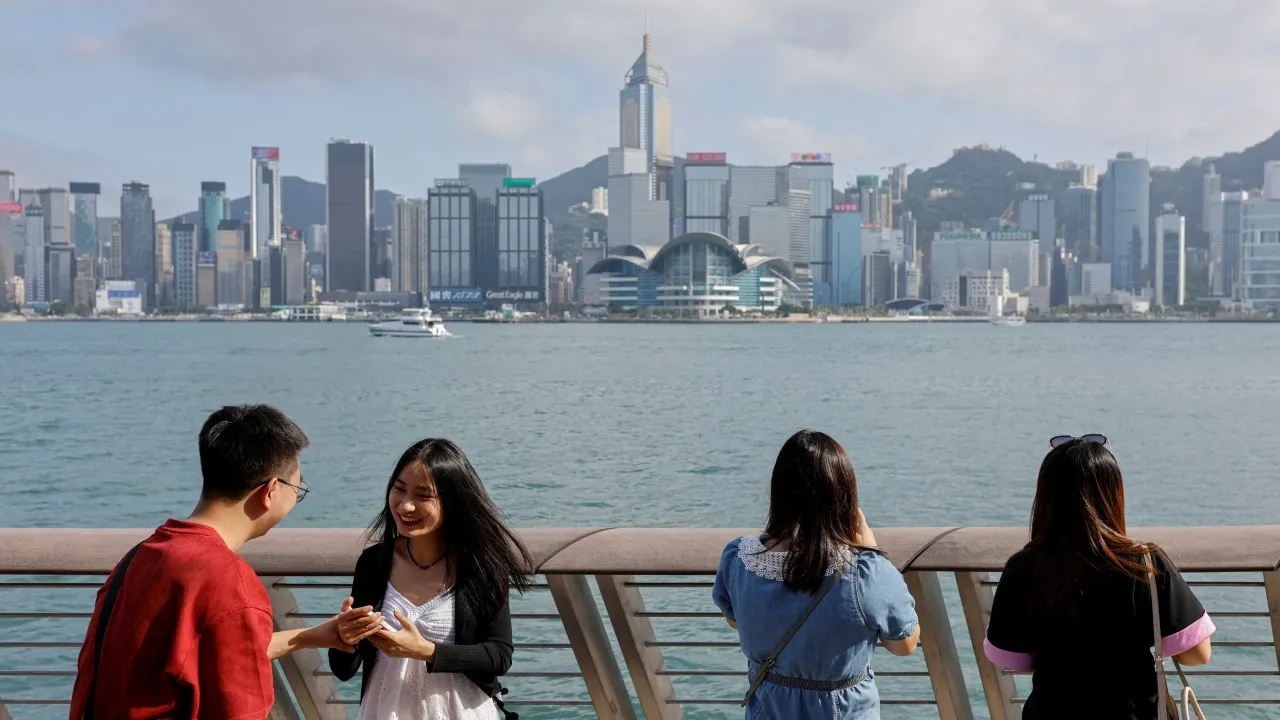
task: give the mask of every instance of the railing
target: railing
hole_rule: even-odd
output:
[[[725,543],[749,530],[575,528],[520,530],[535,560],[540,583],[532,596],[513,601],[517,653],[505,702],[526,717],[597,716],[616,720],[675,720],[686,715],[733,715],[745,684],[745,665],[734,636],[710,602],[710,581]],[[887,555],[903,570],[921,620],[921,651],[907,659],[876,653],[877,680],[885,706],[901,706],[891,716],[931,716],[930,705],[941,720],[1018,719],[1026,683],[986,662],[981,648],[996,574],[1026,539],[1021,528],[880,528],[875,533]],[[96,590],[119,558],[149,530],[0,529],[0,584],[0,720],[66,712],[79,647]],[[1132,535],[1159,543],[1182,569],[1218,623],[1213,663],[1190,673],[1204,704],[1280,706],[1280,526],[1134,529]],[[242,555],[254,566],[270,593],[278,630],[332,615],[347,590],[361,542],[358,529],[280,529],[245,546]],[[335,684],[321,652],[302,651],[276,663],[277,704],[272,718],[343,719],[356,700],[357,683]]]

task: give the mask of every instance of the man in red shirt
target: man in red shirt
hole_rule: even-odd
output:
[[[170,519],[138,547],[126,567],[105,628],[99,661],[95,663],[97,633],[107,591],[120,566],[100,591],[80,655],[69,718],[79,720],[90,714],[96,720],[160,718],[216,718],[220,720],[264,720],[274,701],[271,661],[301,648],[336,648],[351,651],[337,636],[335,618],[307,629],[273,633],[273,616],[266,590],[250,565],[235,553],[247,541],[261,536],[281,521],[308,492],[300,472],[300,455],[310,442],[300,428],[277,409],[264,405],[224,407],[208,417],[198,440],[203,486],[200,501],[188,520]],[[339,617],[368,615],[371,607],[348,610]]]

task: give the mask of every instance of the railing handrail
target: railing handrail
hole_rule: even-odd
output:
[[[735,537],[759,531],[752,529],[672,528],[570,528],[522,528],[515,532],[529,548],[535,562],[535,572],[546,575],[698,575],[715,573],[725,544]],[[151,533],[152,529],[0,528],[0,574],[95,575],[107,574],[130,547]],[[901,570],[999,572],[1009,557],[1023,547],[1027,538],[1026,527],[886,527],[875,529],[878,543]],[[1280,525],[1130,528],[1130,536],[1159,544],[1184,572],[1265,572],[1280,569]],[[273,576],[318,575],[349,576],[364,545],[362,528],[280,528],[245,545],[241,553],[259,574]]]

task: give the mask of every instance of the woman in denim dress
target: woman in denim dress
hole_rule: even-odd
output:
[[[827,577],[837,572],[841,575],[778,657],[776,663],[747,703],[746,719],[838,718],[844,720],[879,720],[880,704],[870,660],[878,639],[894,655],[909,655],[915,650],[920,629],[913,600],[900,573],[878,548],[858,506],[855,472],[845,451],[835,440],[822,433],[804,429],[790,438],[779,453],[772,473],[769,519],[764,533],[731,540],[722,554],[712,597],[732,627],[736,627],[752,680],[789,627],[802,615]]]

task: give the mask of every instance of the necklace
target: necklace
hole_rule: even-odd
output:
[[[413,555],[411,545],[412,544],[406,541],[406,549],[410,560],[421,570],[428,570],[443,559],[448,553],[443,553],[434,561],[425,565],[419,563]]]

